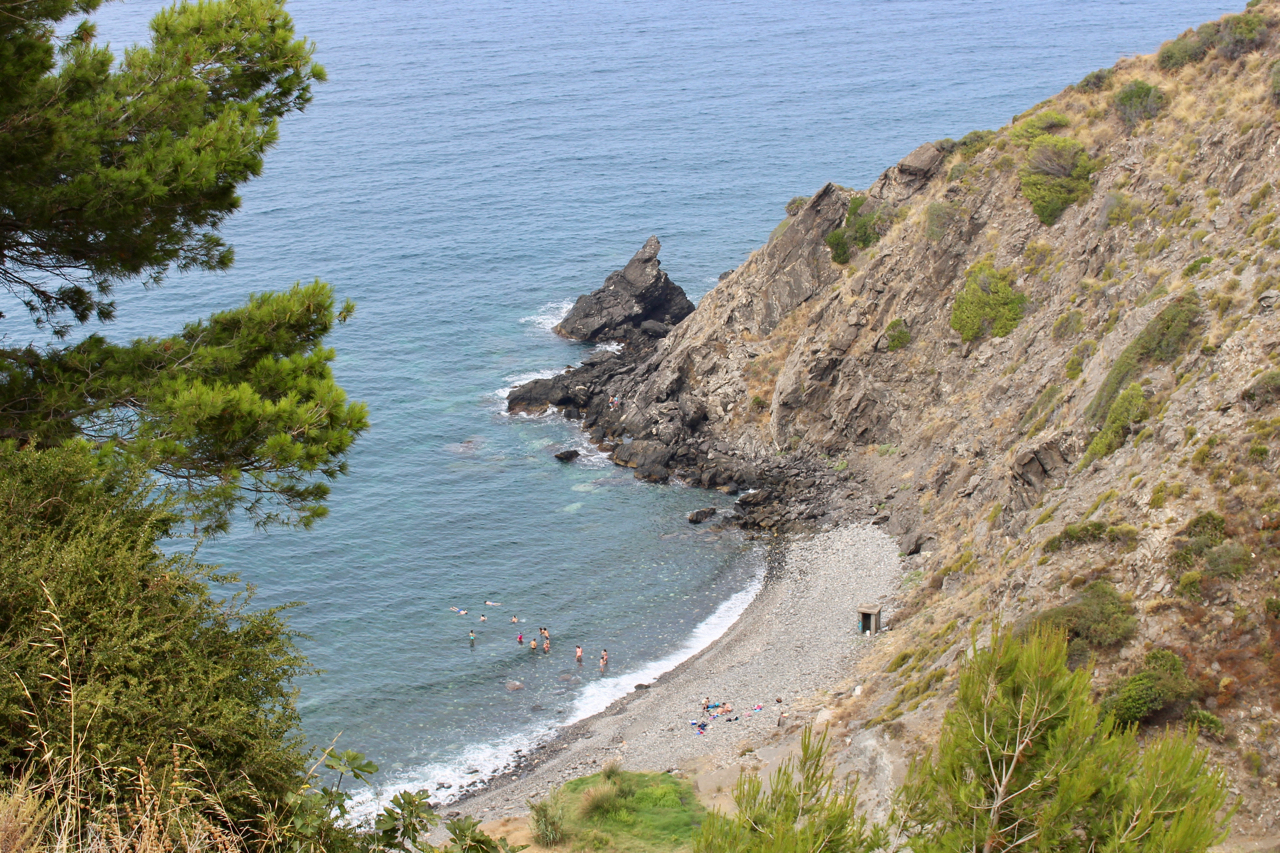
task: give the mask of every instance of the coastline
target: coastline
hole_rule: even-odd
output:
[[[820,694],[843,690],[852,664],[870,650],[875,642],[859,635],[857,606],[870,601],[884,606],[887,625],[902,572],[896,541],[877,528],[861,523],[778,543],[771,552],[762,588],[733,624],[708,646],[641,689],[634,689],[600,712],[563,727],[548,741],[525,754],[524,761],[443,809],[446,815],[461,813],[488,822],[525,814],[527,799],[544,796],[550,788],[573,778],[597,772],[612,760],[633,771],[703,771],[729,768],[736,779],[738,756],[814,718],[823,704]],[[690,722],[705,719],[700,706],[707,699],[731,703],[735,720],[711,719],[703,735]]]

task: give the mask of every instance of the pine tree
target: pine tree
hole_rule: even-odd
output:
[[[325,513],[327,482],[345,471],[348,449],[368,424],[364,406],[349,403],[329,370],[334,353],[322,344],[327,333],[354,310],[350,302],[337,309],[331,288],[323,282],[250,298],[248,305],[190,324],[177,335],[119,344],[95,333],[73,345],[60,344],[78,324],[114,318],[113,287],[121,281],[160,282],[170,269],[226,269],[234,258],[217,229],[238,206],[237,187],[260,172],[264,154],[276,142],[278,118],[308,105],[312,83],[325,77],[307,40],[296,37],[282,0],[224,0],[179,4],[152,19],[150,44],[129,49],[118,63],[87,21],[60,37],[68,17],[96,9],[102,0],[37,0],[6,6],[0,18],[0,285],[22,304],[48,342],[16,346],[12,332],[0,336],[0,438],[42,449],[84,439],[111,465],[148,469],[159,491],[180,498],[197,532],[223,531],[238,506],[259,523],[309,524]]]
[[[1221,772],[1207,769],[1205,755],[1195,748],[1195,733],[1164,733],[1140,747],[1134,727],[1121,728],[1090,699],[1089,667],[1067,670],[1065,637],[1052,629],[1042,628],[1019,640],[1008,630],[995,630],[990,648],[976,653],[961,674],[955,704],[945,718],[938,747],[914,763],[897,797],[896,816],[907,847],[916,853],[1025,850],[1189,853],[1203,851],[1224,836],[1226,784]]]

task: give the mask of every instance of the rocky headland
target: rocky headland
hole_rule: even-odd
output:
[[[564,320],[561,334],[623,344],[564,374],[516,388],[508,400],[512,411],[560,410],[637,477],[742,492],[733,521],[750,530],[793,534],[871,520],[896,539],[906,576],[893,630],[839,674],[864,688],[828,702],[848,741],[838,759],[851,767],[909,754],[932,743],[974,627],[1051,618],[1066,626],[1082,662],[1092,658],[1098,698],[1118,696],[1159,648],[1181,660],[1187,688],[1151,704],[1137,720],[1148,728],[1199,722],[1202,742],[1229,775],[1241,805],[1233,824],[1241,836],[1280,835],[1280,242],[1280,2],[1264,0],[1168,43],[1158,55],[1125,58],[1031,109],[1003,128],[920,145],[863,191],[828,184],[794,207],[766,243],[703,298],[695,310],[658,269],[656,238]],[[1103,638],[1085,623],[1105,612],[1122,630]]]

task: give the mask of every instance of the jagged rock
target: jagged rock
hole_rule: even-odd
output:
[[[1273,310],[1280,301],[1280,292],[1274,289],[1270,289],[1265,291],[1258,296],[1258,301],[1261,307],[1267,310]]]
[[[569,449],[554,454],[554,457],[561,462],[571,462],[575,460],[580,456],[579,450]]]
[[[626,331],[641,328],[646,321],[653,321],[667,327],[677,324],[695,310],[682,289],[673,283],[659,265],[658,254],[661,246],[656,236],[651,236],[624,269],[613,272],[606,279],[604,286],[591,294],[580,297],[568,314],[555,328],[556,333],[573,339],[591,341],[623,336]]]
[[[692,524],[701,524],[716,515],[717,511],[714,507],[708,507],[690,512],[687,517],[688,522]]]

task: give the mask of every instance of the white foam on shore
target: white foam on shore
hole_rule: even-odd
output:
[[[683,646],[669,655],[636,670],[588,684],[572,707],[567,723],[576,722],[604,710],[614,701],[633,691],[637,683],[649,683],[705,649],[722,636],[741,615],[763,587],[764,573],[763,567],[746,588],[727,599],[704,621],[697,626]]]
[[[589,684],[572,706],[564,721],[512,733],[495,741],[470,745],[455,760],[433,763],[402,772],[375,791],[367,789],[354,797],[350,805],[349,820],[354,824],[369,823],[397,793],[429,789],[435,802],[446,805],[471,792],[476,786],[509,769],[516,762],[518,749],[527,755],[552,737],[557,728],[577,722],[603,710],[616,700],[633,691],[636,683],[649,683],[705,649],[722,636],[742,614],[763,587],[764,570],[763,566],[748,586],[725,601],[705,620],[696,627],[684,645],[669,655],[635,670]],[[448,784],[450,788],[440,788],[441,783]]]
[[[547,379],[559,375],[564,369],[544,369],[544,370],[525,372],[504,377],[504,381],[508,382],[509,384],[492,392],[495,398],[505,403],[510,392],[520,386],[536,379]]]
[[[530,324],[549,332],[565,317],[575,304],[573,300],[562,300],[542,306],[535,314],[521,318],[519,322],[523,324]]]

